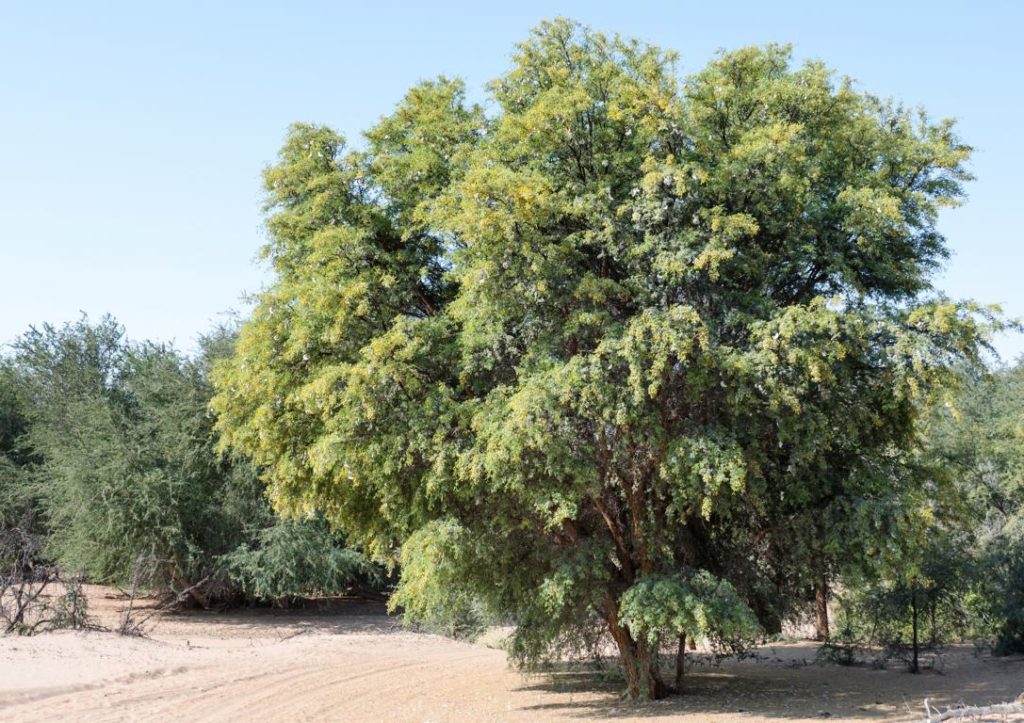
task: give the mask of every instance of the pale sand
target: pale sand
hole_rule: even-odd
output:
[[[944,672],[911,675],[899,669],[877,670],[814,665],[814,645],[798,643],[762,648],[760,661],[727,662],[718,667],[696,667],[690,674],[688,695],[650,704],[626,704],[616,696],[616,682],[600,683],[589,673],[525,676],[509,669],[503,651],[403,630],[380,606],[355,602],[334,613],[261,611],[161,615],[147,638],[130,638],[103,632],[61,632],[28,637],[0,637],[0,720],[361,721],[557,721],[607,719],[626,721],[793,721],[828,720],[920,720],[926,696],[941,707],[957,703],[986,704],[1011,700],[1024,690],[1024,658],[976,657],[968,647],[957,648],[942,655]],[[114,624],[121,601],[104,597],[106,589],[89,588],[93,610],[105,624]]]

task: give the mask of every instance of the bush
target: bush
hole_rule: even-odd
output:
[[[35,467],[38,460],[26,443],[24,438],[28,428],[24,380],[13,365],[0,358],[0,570],[9,570],[14,564],[29,565],[42,562],[41,554],[44,531],[39,510],[39,491],[36,481]]]
[[[53,601],[47,604],[45,613],[48,617],[45,624],[48,629],[73,629],[77,630],[95,627],[90,620],[88,612],[88,601],[83,589],[83,582],[81,576],[72,576],[59,581],[63,586],[63,593]]]
[[[26,565],[18,563],[11,569],[4,570],[0,577],[0,632],[7,634],[31,635],[37,632],[51,630],[96,628],[89,619],[87,601],[80,576],[62,578],[57,568],[45,565]],[[54,589],[61,589],[62,593],[52,600],[47,597]]]
[[[761,631],[755,615],[729,582],[716,578],[706,571],[697,571],[689,574],[665,576],[655,575],[644,577],[623,594],[620,611],[621,622],[629,627],[635,638],[644,638],[654,644],[663,639],[673,640],[683,636],[706,639],[716,651],[740,654],[749,648]]]
[[[954,535],[938,535],[935,542],[923,551],[924,562],[916,566],[908,566],[903,575],[895,575],[847,590],[840,598],[840,608],[834,637],[819,649],[818,660],[846,665],[855,664],[873,648],[882,648],[882,655],[875,658],[875,665],[884,666],[890,660],[904,661],[914,673],[919,669],[919,653],[923,650],[935,650],[949,642],[975,639],[991,633],[991,627],[977,593],[981,578],[975,572],[977,562],[966,545],[956,545]]]
[[[223,557],[226,574],[248,599],[280,604],[291,598],[313,595],[336,595],[356,586],[379,588],[383,582],[382,570],[368,561],[363,555],[344,546],[344,537],[331,531],[321,515],[315,518],[298,521],[283,520],[259,532],[252,547],[248,542]]]

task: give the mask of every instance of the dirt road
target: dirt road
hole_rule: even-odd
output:
[[[969,649],[956,650],[943,656],[944,673],[908,674],[902,671],[813,665],[814,646],[796,643],[761,650],[762,660],[726,663],[717,668],[696,668],[690,675],[690,693],[684,697],[643,705],[624,704],[616,695],[617,683],[582,673],[525,677],[509,669],[503,651],[403,630],[377,606],[357,605],[337,614],[265,611],[227,614],[205,613],[162,616],[148,638],[129,638],[102,632],[69,632],[0,639],[0,720],[220,720],[436,721],[559,721],[600,719],[746,722],[773,721],[920,719],[925,696],[941,707],[963,701],[980,704],[1014,699],[1024,688],[1024,659],[976,658]],[[100,614],[113,618],[120,603],[100,598]]]

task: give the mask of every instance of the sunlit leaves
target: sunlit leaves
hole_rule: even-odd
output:
[[[793,526],[824,521],[869,545],[904,521],[926,476],[915,463],[922,406],[940,396],[952,365],[977,358],[990,311],[923,296],[946,247],[935,226],[937,209],[961,199],[968,149],[947,124],[856,91],[818,62],[794,67],[787,47],[746,48],[721,55],[690,79],[678,77],[672,53],[558,20],[541,24],[516,50],[510,71],[490,84],[494,112],[466,106],[462,84],[444,78],[418,85],[370,131],[365,152],[344,154],[340,139],[325,129],[297,125],[268,176],[270,252],[279,274],[241,335],[236,358],[217,372],[221,393],[215,404],[226,444],[241,447],[264,464],[281,505],[319,508],[379,555],[393,557],[412,534],[413,571],[466,554],[495,555],[495,563],[459,568],[476,591],[496,589],[495,606],[517,612],[530,651],[560,638],[572,615],[609,620],[624,591],[650,576],[723,569],[740,595],[766,608],[785,605],[783,592],[764,581],[785,578],[806,549],[794,543]],[[414,610],[418,571],[403,592]]]

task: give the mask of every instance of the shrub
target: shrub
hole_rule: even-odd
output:
[[[280,604],[291,598],[312,595],[336,595],[359,585],[377,588],[383,583],[382,569],[370,563],[361,553],[344,547],[344,537],[331,531],[321,515],[313,518],[299,521],[283,520],[258,532],[253,543],[245,543],[222,558],[228,576],[238,587],[246,598]]]

